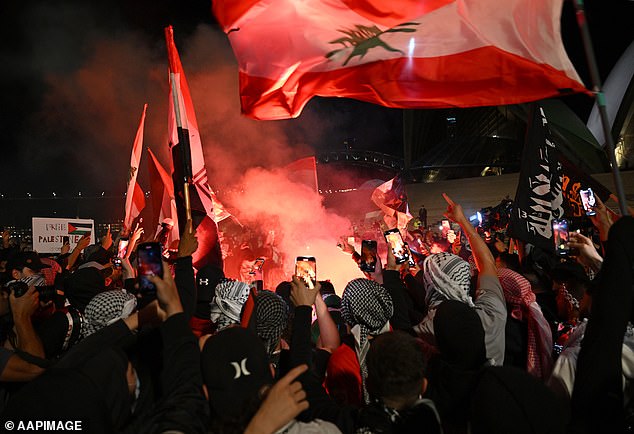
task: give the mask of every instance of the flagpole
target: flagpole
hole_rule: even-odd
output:
[[[187,220],[191,220],[191,208],[189,187],[192,182],[193,175],[192,171],[191,154],[189,135],[184,133],[184,130],[182,124],[178,94],[178,90],[175,81],[175,74],[170,71],[170,80],[172,87],[173,102],[179,142],[181,151],[181,163],[183,171],[184,194],[184,198],[186,217]]]
[[[600,78],[585,14],[584,4],[583,0],[574,0],[574,3],[576,11],[577,21],[581,34],[592,83],[592,90],[595,95],[596,102],[599,112],[605,139],[605,144],[610,161],[613,176],[613,180],[618,198],[620,213],[624,216],[629,214],[623,185],[615,155],[615,147],[608,118],[606,106],[606,99],[601,87],[601,83]]]

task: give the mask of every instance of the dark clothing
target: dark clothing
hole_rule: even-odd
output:
[[[178,290],[185,315],[188,320],[193,315],[196,305],[196,285],[192,263],[192,256],[186,256],[188,257],[177,258],[174,264],[174,279]]]
[[[409,297],[405,286],[400,278],[400,272],[393,270],[384,270],[383,275],[384,282],[382,286],[387,289],[392,299],[393,307],[393,314],[390,320],[390,324],[394,330],[401,330],[411,332],[412,323],[410,321],[409,311],[415,310],[414,309],[412,301]]]
[[[507,307],[508,313],[505,330],[505,349],[504,366],[512,366],[521,369],[526,370],[528,349],[528,322],[518,320],[512,317],[511,313],[512,309]]]
[[[308,410],[303,413],[302,417],[311,420],[317,418],[334,423],[344,433],[360,432],[387,433],[439,433],[440,431],[434,410],[423,402],[395,416],[393,412],[378,403],[359,409],[346,405],[338,405],[328,396],[318,378],[311,370],[299,377],[306,392],[310,406]],[[292,367],[305,363],[311,366],[310,339],[310,330],[311,308],[306,306],[300,306],[295,309],[290,355]]]
[[[186,314],[175,314],[166,320],[160,328],[163,344],[163,368],[161,374],[162,397],[148,414],[139,416],[134,423],[126,427],[125,433],[159,433],[170,430],[188,433],[207,433],[206,427],[209,416],[209,406],[202,393],[202,377],[200,369],[200,357],[197,342],[187,324]]]
[[[2,417],[6,420],[21,421],[48,420],[81,420],[84,430],[93,433],[118,433],[131,414],[131,400],[128,390],[126,378],[127,358],[121,350],[106,348],[88,357],[81,364],[70,368],[53,367],[36,379],[26,385],[10,399]]]
[[[582,433],[624,433],[625,421],[622,382],[622,345],[627,323],[632,317],[632,311],[634,276],[634,250],[631,245],[634,238],[634,217],[622,217],[611,227],[605,248],[606,254],[599,276],[595,279],[597,283],[597,289],[593,291],[592,314],[588,322],[582,346],[578,358],[577,369],[572,399],[571,432]]]

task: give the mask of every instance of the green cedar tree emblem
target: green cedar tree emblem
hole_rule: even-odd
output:
[[[376,47],[383,47],[385,50],[405,54],[402,50],[391,47],[379,37],[385,33],[398,32],[414,32],[417,30],[406,26],[416,26],[420,24],[415,22],[405,22],[382,32],[376,25],[368,26],[358,24],[352,29],[337,30],[347,36],[328,42],[331,44],[339,44],[343,47],[326,53],[325,57],[330,59],[336,54],[350,47],[354,48],[343,64],[343,67],[347,65],[351,59],[358,56],[362,58],[366,55],[369,50]]]

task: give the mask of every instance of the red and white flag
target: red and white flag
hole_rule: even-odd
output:
[[[198,235],[198,249],[192,256],[194,266],[198,269],[205,265],[210,264],[222,268],[222,259],[215,220],[217,217],[214,211],[214,195],[208,183],[202,145],[191,95],[173,36],[173,27],[165,27],[165,32],[169,63],[169,81],[170,85],[168,123],[168,134],[173,166],[173,180],[177,208],[181,230],[185,227],[185,218],[183,192],[183,181],[185,174],[183,155],[191,154],[192,183],[194,188],[190,188],[190,200],[193,223]],[[182,136],[179,138],[179,129]]]
[[[134,142],[131,157],[127,186],[125,209],[124,226],[130,229],[134,220],[138,216],[145,206],[145,197],[143,191],[137,182],[137,177],[143,146],[144,125],[147,107],[147,104],[145,104]]]
[[[429,108],[489,106],[522,103],[574,92],[586,91],[566,53],[561,39],[560,18],[563,0],[328,0],[219,0],[213,2],[213,11],[228,36],[239,64],[239,76],[242,113],[256,119],[282,119],[297,116],[312,96],[347,97],[396,108]]]
[[[168,218],[172,220],[174,225],[168,237],[167,247],[171,245],[173,241],[179,239],[179,230],[177,212],[172,179],[149,148],[147,148],[149,156],[148,165],[148,169],[150,181],[152,212],[152,219],[151,224],[152,230],[157,232],[160,223],[164,222]]]
[[[409,211],[407,195],[401,177],[397,175],[390,180],[376,187],[371,196],[371,200],[384,212],[384,220],[389,228],[398,227],[404,234],[408,223],[413,217]]]
[[[318,182],[316,166],[316,158],[313,156],[309,156],[295,161],[285,166],[285,170],[289,179],[295,182],[301,183],[309,187],[317,193],[319,193],[318,188]]]

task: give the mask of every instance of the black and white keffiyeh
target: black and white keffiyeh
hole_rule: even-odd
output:
[[[224,279],[216,286],[215,295],[211,302],[210,311],[210,319],[217,327],[217,332],[231,325],[240,323],[240,314],[243,306],[247,300],[249,295],[249,287],[246,283],[229,279]]]
[[[255,298],[256,330],[257,334],[264,343],[270,358],[272,358],[276,350],[283,332],[287,325],[288,319],[288,307],[282,298],[274,292],[263,290],[258,292]]]
[[[133,313],[137,304],[137,300],[135,296],[123,290],[113,290],[99,293],[92,298],[86,307],[84,314],[84,322],[82,330],[83,339],[84,338],[109,325],[121,319],[125,319]]]
[[[389,330],[389,321],[393,313],[393,303],[389,292],[377,282],[361,278],[350,281],[344,290],[341,301],[341,315],[345,322],[351,327],[351,331],[355,339],[355,348],[361,371],[363,398],[366,403],[371,402],[365,384],[368,375],[366,359],[370,346],[368,339],[368,335],[378,335]]]
[[[445,300],[454,300],[463,302],[474,308],[474,303],[469,295],[470,285],[470,267],[468,263],[458,256],[450,253],[443,252],[432,255],[426,258],[423,264],[423,279],[426,292],[426,302],[429,308],[433,308]]]

